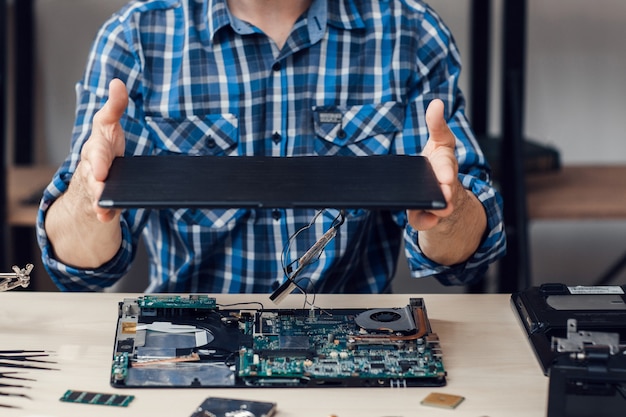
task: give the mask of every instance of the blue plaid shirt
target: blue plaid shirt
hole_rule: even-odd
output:
[[[43,227],[45,211],[54,200],[65,191],[78,162],[82,144],[89,138],[93,114],[106,102],[108,81],[118,77],[126,83],[131,101],[121,122],[126,133],[126,156],[180,154],[228,156],[251,155],[291,156],[302,155],[337,155],[420,154],[428,136],[424,110],[434,97],[444,100],[447,120],[456,137],[461,183],[476,194],[487,212],[488,228],[479,250],[465,263],[449,267],[433,263],[422,254],[417,244],[417,232],[408,225],[406,212],[353,210],[347,213],[346,219],[317,261],[305,268],[299,277],[318,292],[377,293],[389,291],[403,239],[413,277],[436,276],[445,284],[464,284],[482,276],[488,265],[506,251],[500,197],[491,185],[488,168],[469,127],[464,112],[464,99],[457,86],[461,63],[451,33],[435,13],[420,1],[315,0],[309,10],[298,20],[282,50],[256,28],[230,14],[225,0],[147,0],[131,2],[104,24],[93,44],[83,80],[77,84],[77,111],[70,154],[45,191],[38,218],[38,239],[47,271],[61,290],[99,290],[113,284],[128,271],[142,234],[150,257],[150,292],[270,293],[285,280],[284,265],[298,258],[330,227],[338,212],[330,208],[317,216],[315,210],[225,209],[125,210],[122,217],[123,244],[114,259],[95,270],[80,270],[55,259]],[[222,187],[220,178],[206,178],[206,187]],[[311,227],[290,242],[289,238],[316,218]]]

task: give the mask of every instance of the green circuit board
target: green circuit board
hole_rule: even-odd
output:
[[[378,339],[374,342],[363,337],[362,330],[355,321],[355,312],[338,310],[329,315],[314,315],[298,312],[275,312],[263,314],[261,318],[262,330],[254,336],[252,348],[242,348],[240,354],[239,377],[255,379],[262,385],[281,383],[291,378],[323,384],[329,381],[348,384],[365,380],[370,384],[383,385],[403,384],[407,379],[436,379],[445,373],[437,340],[433,337],[402,340],[392,340],[388,337]]]
[[[117,387],[166,386],[213,387],[292,387],[369,386],[392,387],[445,385],[446,372],[437,336],[431,329],[423,299],[414,297],[405,307],[366,309],[266,309],[247,306],[223,308],[213,298],[193,296],[146,296],[136,299],[128,299],[121,303],[111,373],[111,384]]]
[[[144,309],[153,308],[168,309],[177,308],[188,308],[211,309],[216,309],[216,299],[205,295],[176,296],[164,295],[145,295],[138,298],[137,302],[140,307]]]

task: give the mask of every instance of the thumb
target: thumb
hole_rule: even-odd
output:
[[[429,136],[426,146],[424,148],[423,153],[429,160],[440,183],[445,184],[452,184],[457,177],[457,171],[458,169],[455,154],[456,139],[453,133],[449,128],[445,119],[444,112],[444,103],[439,99],[435,99],[429,105],[426,111],[426,123],[428,128]]]
[[[444,103],[439,99],[434,99],[429,105],[426,111],[426,122],[429,134],[429,142],[432,142],[431,146],[435,147],[443,146],[454,149],[455,145],[455,136],[449,128],[445,119],[444,112]]]
[[[114,157],[123,155],[125,146],[125,135],[120,124],[121,119],[126,110],[129,100],[126,87],[122,81],[118,79],[113,79],[109,85],[109,97],[104,105],[94,116],[91,136],[85,144],[81,153],[81,159],[89,161],[94,177],[101,182],[107,176],[110,165]]]
[[[118,123],[127,108],[128,102],[128,95],[125,84],[120,79],[113,79],[109,84],[109,96],[107,101],[102,109],[102,123]]]

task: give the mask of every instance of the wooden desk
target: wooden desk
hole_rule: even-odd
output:
[[[56,168],[47,166],[29,166],[27,167],[11,167],[7,169],[7,193],[8,197],[7,224],[10,226],[34,226],[36,221],[38,204],[24,204],[24,200],[30,197],[36,192],[46,186],[51,180]]]
[[[529,219],[626,219],[626,165],[604,166],[581,166],[566,166],[557,172],[553,172],[527,175],[527,203]]]
[[[22,406],[21,410],[3,409],[3,417],[24,416],[68,417],[77,416],[188,417],[207,396],[217,396],[278,402],[277,417],[386,417],[390,416],[469,417],[489,416],[540,417],[546,413],[548,379],[543,374],[509,304],[510,295],[501,294],[482,294],[428,295],[424,298],[433,329],[439,336],[448,378],[447,386],[440,388],[391,388],[195,389],[114,389],[109,384],[110,370],[118,303],[130,294],[9,292],[0,294],[0,349],[43,349],[55,351],[58,371],[29,370],[22,376],[36,379],[28,390],[19,390],[33,398],[0,397],[0,403]],[[321,307],[397,307],[407,305],[410,295],[358,296],[318,295],[316,302]],[[128,408],[63,403],[58,400],[67,389],[135,395],[135,399]],[[419,405],[420,401],[430,392],[442,392],[465,396],[465,401],[454,411]],[[218,302],[262,301],[268,306],[272,304],[265,295],[216,295]],[[301,307],[304,301],[301,296],[292,295],[280,304],[280,308]]]

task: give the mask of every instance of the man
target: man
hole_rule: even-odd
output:
[[[97,290],[111,285],[128,271],[142,233],[151,259],[149,292],[272,292],[286,279],[284,258],[297,259],[325,232],[337,216],[336,210],[326,210],[318,217],[313,210],[107,210],[96,205],[114,156],[181,154],[226,156],[255,155],[283,156],[326,155],[424,154],[430,159],[449,206],[445,210],[393,212],[349,211],[335,239],[302,275],[313,292],[379,293],[389,291],[403,237],[412,274],[416,277],[435,275],[445,284],[464,284],[480,278],[489,264],[505,252],[500,197],[490,184],[488,167],[472,136],[464,112],[464,101],[457,84],[460,67],[458,52],[449,32],[434,11],[420,1],[292,0],[151,0],[131,2],[103,26],[94,44],[83,80],[77,85],[78,103],[71,153],[44,194],[38,220],[38,236],[44,263],[55,283],[63,290]],[[295,235],[314,219],[310,236],[300,243]],[[321,123],[320,112],[337,114],[336,123]],[[220,179],[208,180],[206,186],[220,186]]]

